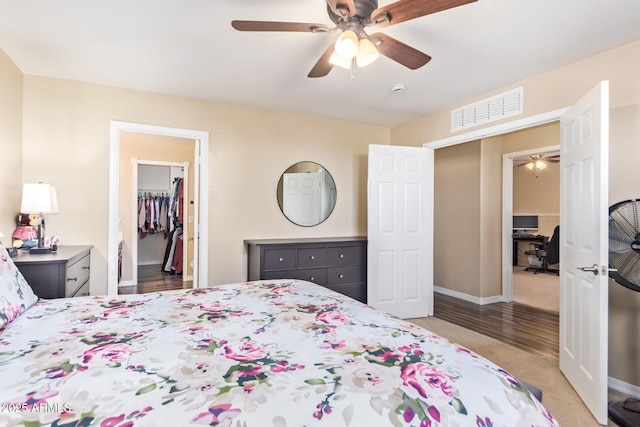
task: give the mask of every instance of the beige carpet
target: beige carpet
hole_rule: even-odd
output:
[[[514,301],[523,304],[558,313],[559,311],[559,277],[548,273],[541,273],[535,274],[530,271],[525,271],[525,267],[515,266],[513,269],[513,293]]]
[[[540,388],[543,392],[543,404],[562,426],[568,427],[599,426],[588,410],[558,368],[558,358],[534,355],[480,334],[436,318],[428,318],[408,319],[412,322],[461,345],[492,361],[515,376]],[[610,390],[609,400],[623,400],[626,396]],[[610,420],[608,426],[617,426]]]

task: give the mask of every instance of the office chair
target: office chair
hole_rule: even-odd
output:
[[[547,242],[530,242],[530,250],[524,252],[525,254],[537,257],[541,262],[541,267],[527,267],[525,271],[534,271],[534,274],[541,272],[559,275],[559,270],[547,267],[551,264],[557,264],[559,261],[559,251],[560,235],[559,226],[556,226],[551,239]]]

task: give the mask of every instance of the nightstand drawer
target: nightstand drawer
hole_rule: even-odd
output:
[[[296,249],[269,249],[264,251],[264,270],[276,270],[294,268],[296,267]]]
[[[90,258],[88,254],[74,263],[67,266],[65,290],[65,296],[70,297],[76,295],[79,288],[86,284],[88,282],[90,275]]]
[[[90,284],[88,280],[87,282],[86,282],[78,289],[71,295],[68,295],[68,297],[74,297],[89,296],[90,294]]]

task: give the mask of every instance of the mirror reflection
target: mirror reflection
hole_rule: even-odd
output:
[[[320,224],[328,218],[335,206],[337,194],[335,183],[330,173],[323,167],[315,162],[303,161],[290,166],[281,176],[277,188],[277,198],[279,206],[284,215],[292,222],[301,226],[314,226]]]

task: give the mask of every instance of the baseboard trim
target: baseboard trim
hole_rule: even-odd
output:
[[[640,387],[633,385],[612,377],[608,377],[608,387],[612,389],[626,394],[636,398],[640,398]]]
[[[118,283],[118,287],[124,287],[133,286],[133,281],[129,280],[127,281],[121,281]]]
[[[479,305],[483,305],[495,303],[504,301],[501,295],[483,298],[474,296],[445,288],[434,286],[434,292],[453,297],[466,301]]]

